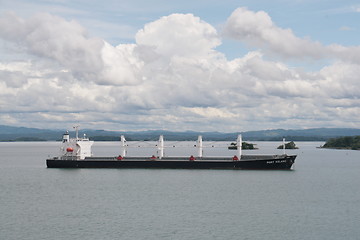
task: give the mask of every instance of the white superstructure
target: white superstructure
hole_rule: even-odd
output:
[[[67,160],[82,160],[86,158],[84,157],[91,157],[92,153],[91,148],[94,142],[95,141],[90,141],[88,137],[87,139],[85,133],[83,138],[79,138],[78,135],[78,129],[79,128],[75,127],[76,131],[76,138],[70,138],[68,131],[63,135],[62,144],[61,148],[60,149],[60,159]]]

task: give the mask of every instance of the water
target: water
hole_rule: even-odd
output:
[[[199,170],[113,169],[46,169],[45,160],[49,155],[57,155],[59,143],[53,142],[43,143],[0,143],[0,239],[138,239],[360,239],[360,193],[358,189],[360,180],[360,151],[316,149],[324,143],[316,142],[296,142],[300,149],[287,152],[299,155],[292,171]],[[95,155],[118,155],[120,142],[97,142],[93,148]],[[218,148],[229,143],[203,143],[209,147],[204,149],[205,155],[232,155],[236,152]],[[281,143],[267,142],[257,142],[259,150],[253,151],[243,151],[246,153],[282,153],[275,149]],[[128,152],[140,155],[151,155],[157,151],[150,149],[144,150],[136,147]],[[169,148],[166,153],[176,155],[186,150],[178,148]],[[187,149],[187,154],[196,154],[196,149]],[[149,145],[153,143],[136,143]]]

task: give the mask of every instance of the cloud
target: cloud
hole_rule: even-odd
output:
[[[346,26],[343,26],[338,29],[341,31],[349,31],[354,30],[350,27]]]
[[[246,8],[237,8],[227,20],[224,29],[224,34],[228,36],[247,43],[254,46],[264,48],[264,50],[268,50],[286,57],[301,57],[299,58],[308,57],[321,58],[326,54],[325,50],[319,42],[314,42],[308,39],[304,39],[296,37],[291,29],[283,29],[275,25],[270,17],[266,12],[262,11],[255,12],[251,11]]]
[[[143,80],[140,72],[143,62],[138,60],[134,54],[134,46],[129,44],[120,46],[116,48],[105,42],[103,47],[101,51],[101,55],[103,63],[103,68],[101,73],[99,74],[97,83],[105,85],[136,85]]]
[[[75,21],[67,21],[59,17],[48,14],[38,14],[28,19],[23,19],[18,17],[13,13],[6,13],[0,20],[0,37],[9,41],[14,42],[23,48],[29,53],[41,58],[47,58],[67,69],[79,80],[96,82],[100,84],[114,84],[116,85],[133,84],[138,81],[136,74],[136,66],[132,66],[127,59],[126,52],[114,51],[111,46],[101,39],[89,36],[86,30],[80,24]],[[120,70],[123,74],[118,74]]]
[[[114,129],[156,129],[217,131],[232,131],[284,127],[293,128],[341,125],[337,119],[342,119],[350,126],[357,126],[358,120],[350,115],[358,116],[360,91],[357,77],[360,73],[356,46],[350,48],[339,45],[324,46],[310,40],[299,38],[289,29],[282,29],[276,26],[266,12],[253,12],[243,8],[236,10],[229,18],[225,27],[226,33],[242,41],[249,41],[262,48],[251,52],[230,61],[216,49],[221,43],[220,36],[215,28],[192,14],[172,14],[147,24],[137,32],[134,44],[121,44],[114,46],[101,39],[89,36],[86,30],[78,23],[47,14],[39,14],[24,20],[11,13],[0,17],[0,37],[3,41],[16,42],[19,51],[27,55],[24,59],[0,60],[0,102],[1,120],[6,124],[40,127],[44,126],[59,128],[59,125],[79,123],[84,127]],[[336,61],[319,70],[310,72],[292,67],[282,61],[269,60],[267,53],[276,53],[286,57],[307,58],[333,57]]]
[[[65,21],[64,19],[48,14],[39,14],[28,20],[21,19],[12,13],[9,13],[0,20],[1,29],[0,33],[3,38],[23,45],[31,53],[41,57],[47,57],[55,60],[63,65],[72,69],[76,72],[93,72],[99,70],[101,66],[99,51],[102,47],[103,43],[100,39],[91,38],[87,36],[84,28],[74,21]]]
[[[136,43],[141,46],[142,45],[149,46],[158,54],[169,57],[174,56],[195,56],[197,57],[209,54],[213,48],[217,47],[221,42],[214,27],[191,14],[171,14],[171,15],[163,17],[156,21],[146,24],[143,29],[136,34]]]
[[[360,13],[360,7],[358,6],[352,6],[351,8],[351,12],[353,12]]]
[[[291,29],[285,29],[277,26],[266,12],[262,11],[254,12],[245,8],[237,8],[227,20],[223,30],[224,35],[246,43],[251,46],[261,48],[261,50],[274,56],[278,56],[286,58],[297,59],[313,59],[317,60],[322,59],[339,59],[346,61],[360,63],[360,49],[358,46],[350,47],[345,47],[338,44],[333,44],[325,46],[319,42],[306,38],[301,38],[296,36]]]

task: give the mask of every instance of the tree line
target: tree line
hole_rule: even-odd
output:
[[[360,136],[347,136],[345,137],[332,138],[330,139],[323,145],[323,148],[334,148],[345,149],[360,150]]]

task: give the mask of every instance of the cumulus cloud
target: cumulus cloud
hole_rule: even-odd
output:
[[[191,14],[173,14],[168,16],[163,17],[156,21],[146,24],[143,29],[136,34],[136,42],[139,46],[144,45],[150,47],[158,54],[169,57],[176,56],[194,56],[198,58],[199,56],[203,57],[211,53],[211,50],[220,45],[220,40],[214,27]]]
[[[8,13],[0,18],[0,37],[6,40],[13,42],[30,53],[41,58],[47,58],[52,60],[56,63],[70,71],[77,79],[87,81],[92,81],[104,84],[132,84],[137,81],[136,75],[136,71],[131,71],[137,66],[133,66],[128,61],[126,55],[119,51],[112,51],[110,46],[101,39],[89,36],[86,30],[80,24],[73,20],[68,21],[59,17],[48,14],[38,14],[28,19],[23,19],[17,16],[13,13]],[[119,74],[119,69],[123,70],[123,74]],[[129,72],[124,70],[130,68]]]
[[[358,124],[351,115],[358,116],[360,91],[357,77],[360,73],[356,46],[350,48],[339,45],[323,46],[319,43],[298,37],[289,29],[283,29],[275,25],[267,13],[250,11],[241,7],[230,16],[225,26],[225,32],[236,39],[254,44],[261,49],[253,51],[230,61],[216,49],[221,43],[221,38],[215,28],[192,14],[172,14],[147,24],[136,34],[134,43],[113,46],[101,39],[89,36],[86,30],[78,23],[47,14],[40,14],[24,20],[11,13],[0,17],[0,39],[14,43],[31,59],[0,61],[0,101],[1,121],[5,124],[13,124],[39,127],[46,126],[59,128],[59,124],[79,122],[85,127],[115,129],[153,129],[231,131],[284,127],[290,128],[326,126],[339,126],[338,118],[348,122],[350,126]],[[267,54],[273,51],[283,56],[301,58],[323,58],[331,56],[337,61],[317,71],[309,72],[291,67],[280,61],[268,60]]]
[[[360,63],[360,49],[358,46],[352,47],[346,47],[336,44],[325,46],[319,42],[306,38],[297,37],[291,29],[285,29],[280,27],[275,24],[267,13],[263,11],[254,12],[245,8],[237,8],[227,20],[223,30],[225,35],[246,43],[252,46],[260,48],[264,51],[273,55],[281,56],[287,58],[301,59],[306,58],[318,59],[327,58],[340,59],[346,61]]]
[[[101,70],[100,51],[103,44],[102,40],[88,37],[84,28],[75,21],[67,21],[59,17],[48,14],[39,14],[27,20],[22,19],[18,17],[13,13],[8,13],[0,19],[0,33],[2,38],[13,41],[26,48],[31,53],[43,57],[47,57],[55,60],[63,65],[72,69],[77,72],[91,72]]]
[[[266,12],[262,11],[255,12],[251,11],[246,8],[238,8],[231,14],[226,23],[224,29],[225,34],[231,37],[248,43],[257,47],[261,47],[265,50],[270,50],[271,52],[280,54],[286,57],[309,57],[320,58],[326,55],[326,51],[319,42],[314,42],[308,39],[304,39],[296,37],[291,29],[284,29],[277,26]]]

